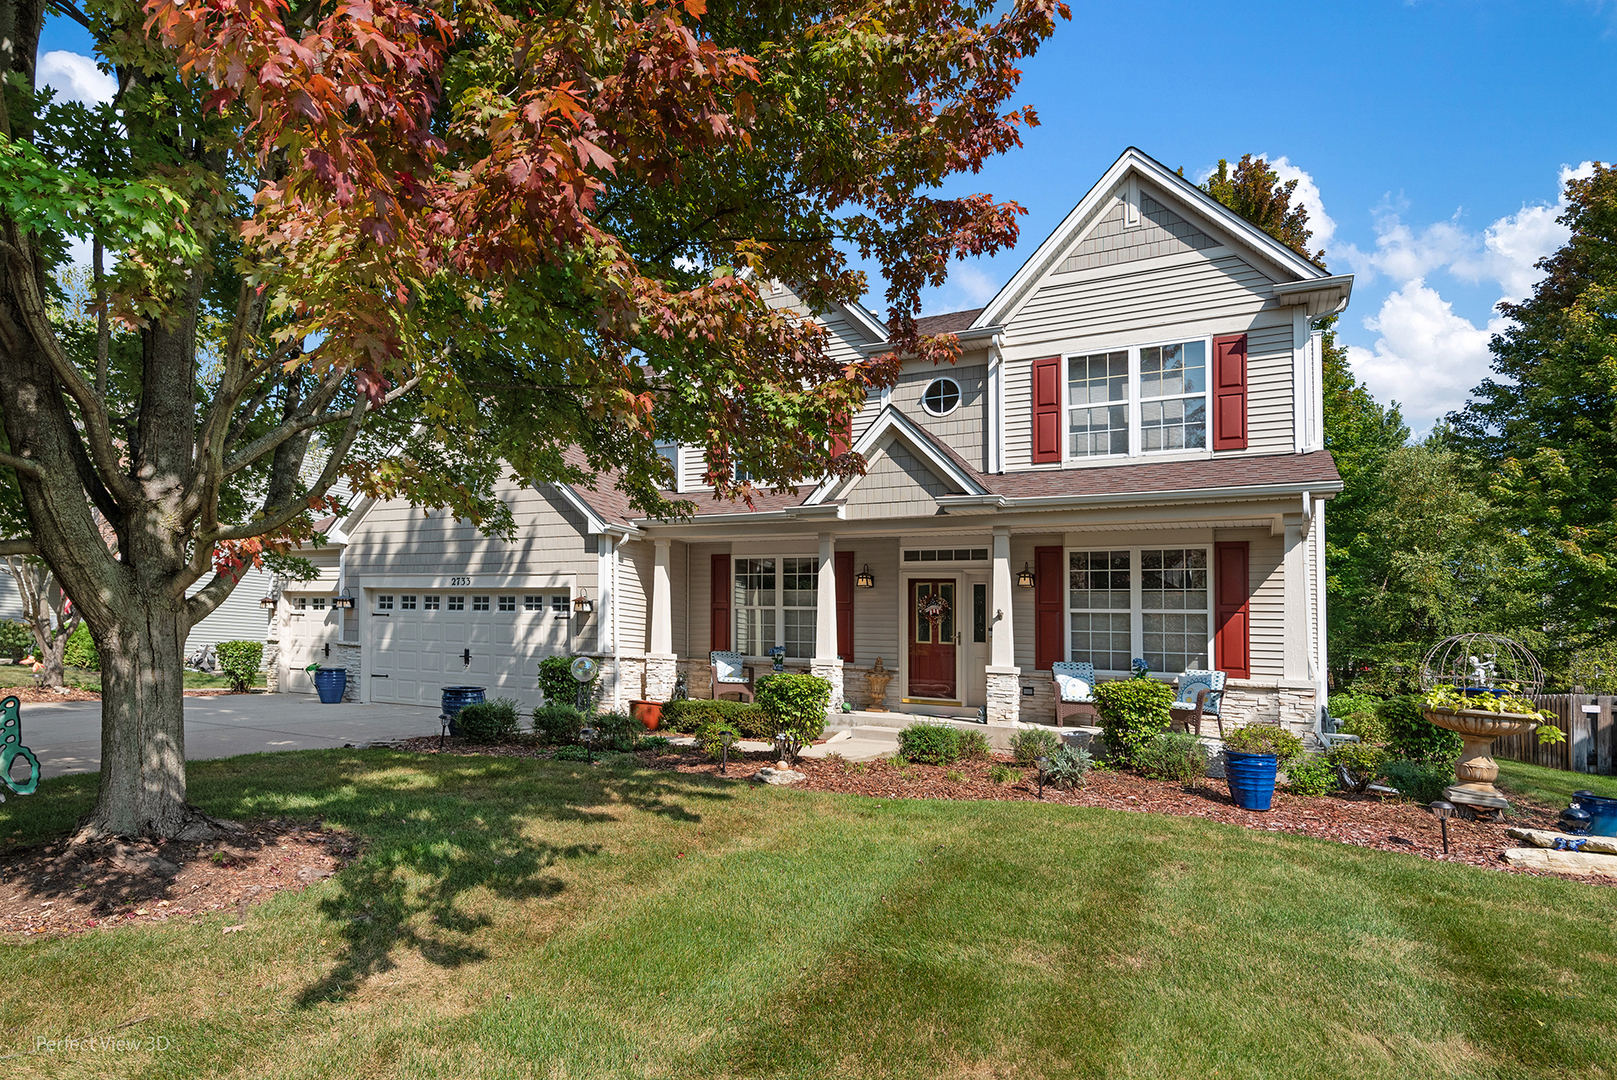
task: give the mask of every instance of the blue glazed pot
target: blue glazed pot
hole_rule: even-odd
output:
[[[468,705],[485,702],[485,686],[451,686],[441,688],[441,710],[448,719],[448,729],[451,736],[458,736],[455,719],[461,709]]]
[[[1275,755],[1225,750],[1228,782],[1232,796],[1237,806],[1243,809],[1257,811],[1270,811],[1275,785],[1278,760]]]
[[[1617,837],[1617,799],[1598,796],[1586,791],[1581,791],[1574,794],[1574,802],[1590,815],[1588,834],[1592,836]]]
[[[347,673],[344,668],[322,668],[315,670],[313,677],[320,701],[324,704],[336,704],[341,702],[345,693]]]

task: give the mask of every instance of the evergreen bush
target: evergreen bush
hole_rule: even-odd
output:
[[[731,737],[729,757],[737,760],[742,754],[733,744],[742,737],[734,726],[721,720],[708,720],[695,732],[698,743],[705,756],[712,761],[721,761],[723,757],[724,735],[728,733]]]
[[[1365,741],[1354,743],[1340,743],[1332,747],[1326,754],[1327,760],[1337,772],[1339,780],[1344,788],[1355,793],[1364,793],[1377,777],[1389,758],[1387,751],[1381,747]]]
[[[1011,739],[1011,751],[1016,762],[1024,766],[1030,765],[1039,757],[1050,757],[1061,747],[1061,741],[1054,731],[1040,727],[1018,729]]]
[[[722,721],[730,723],[747,738],[771,740],[776,730],[759,705],[729,700],[687,699],[667,703],[663,709],[661,725],[684,734],[694,734],[703,723],[710,721]]]
[[[1287,789],[1295,794],[1316,797],[1327,795],[1337,790],[1338,780],[1335,768],[1324,755],[1307,755],[1291,763],[1287,769]]]
[[[576,706],[579,684],[571,674],[572,656],[549,656],[540,661],[538,672],[539,687],[544,694],[546,703]]]
[[[993,755],[992,747],[987,737],[979,731],[962,730],[958,732],[959,738],[959,760],[965,761],[990,759]]]
[[[899,738],[899,753],[906,760],[917,764],[946,765],[955,764],[960,758],[960,732],[947,724],[923,723],[912,724],[901,731]]]
[[[1403,796],[1421,804],[1426,804],[1443,798],[1445,788],[1457,782],[1451,765],[1445,764],[1401,759],[1389,761],[1381,767],[1381,776]]]
[[[578,734],[583,725],[583,714],[568,704],[547,704],[534,709],[532,716],[533,733],[545,744],[560,746],[575,745],[578,740]]]
[[[610,712],[595,715],[589,722],[595,731],[594,749],[622,752],[631,752],[645,731],[645,726],[624,712]]]
[[[456,731],[460,737],[473,744],[492,744],[508,741],[517,735],[519,720],[518,703],[512,699],[500,698],[492,701],[469,704],[460,709],[456,716]]]
[[[26,655],[31,655],[36,646],[32,632],[23,622],[0,619],[0,657],[16,662]]]
[[[262,663],[264,646],[261,642],[241,640],[221,642],[214,647],[221,673],[229,680],[231,690],[238,693],[247,692],[258,674]]]
[[[1151,679],[1135,678],[1101,683],[1095,687],[1093,693],[1107,746],[1120,765],[1132,766],[1137,753],[1168,727],[1171,721],[1170,705],[1175,699],[1175,691],[1168,684]]]
[[[66,666],[95,671],[100,671],[100,660],[98,651],[87,624],[81,623],[68,638],[64,653],[64,662]]]

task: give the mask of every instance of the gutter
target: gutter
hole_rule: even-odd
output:
[[[991,507],[1014,511],[1072,508],[1163,501],[1197,501],[1281,497],[1309,497],[1312,492],[1338,493],[1345,489],[1342,482],[1305,481],[1297,483],[1208,488],[1032,497],[1019,498],[1005,495],[965,496],[941,496],[936,499],[939,506],[945,508]]]

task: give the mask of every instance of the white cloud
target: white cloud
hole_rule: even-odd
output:
[[[958,263],[951,268],[946,282],[940,289],[923,291],[923,315],[935,315],[982,307],[998,292],[1001,286],[999,281],[977,266],[969,263]]]
[[[1362,320],[1366,329],[1380,334],[1372,349],[1348,346],[1350,367],[1379,400],[1401,402],[1405,416],[1420,435],[1436,419],[1463,406],[1470,391],[1487,376],[1491,357],[1488,341],[1505,326],[1505,320],[1496,317],[1483,329],[1453,311],[1452,305],[1417,277],[1386,297],[1377,313]]]
[[[39,57],[36,81],[57,91],[58,99],[76,101],[90,105],[110,101],[117,89],[116,79],[98,69],[92,57],[66,51],[50,51]]]
[[[1337,225],[1325,210],[1319,188],[1310,173],[1290,163],[1286,157],[1271,158],[1266,154],[1256,155],[1265,158],[1283,184],[1294,180],[1298,181],[1292,199],[1308,211],[1308,227],[1314,232],[1309,245],[1311,250],[1330,247]]]

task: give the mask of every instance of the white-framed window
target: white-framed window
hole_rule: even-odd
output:
[[[400,596],[400,610],[415,610],[417,606],[417,598],[416,594],[404,594]]]
[[[565,594],[553,594],[550,599],[551,611],[553,615],[566,617],[570,614],[570,597]]]
[[[380,594],[377,598],[377,610],[392,610],[394,607],[394,596],[391,594]]]
[[[817,557],[739,557],[734,560],[733,603],[736,650],[748,656],[765,656],[770,648],[783,645],[787,657],[807,659],[814,656],[817,618],[818,561]]]
[[[296,610],[306,610],[308,606],[308,598],[299,596],[294,599],[294,606]]]
[[[677,492],[682,491],[680,463],[680,443],[669,441],[657,441],[654,445],[655,453],[667,463],[672,472],[672,480],[670,489]]]
[[[1177,340],[1066,356],[1066,460],[1201,451],[1210,447],[1210,337],[1189,337]]]
[[[926,387],[921,399],[923,408],[931,415],[941,417],[950,414],[959,406],[962,396],[959,384],[951,378],[941,377],[934,380]]]
[[[1209,547],[1203,546],[1111,548],[1106,550],[1072,549],[1068,550],[1068,659],[1093,664],[1098,672],[1127,673],[1133,657],[1143,657],[1155,674],[1172,675],[1190,669],[1208,669],[1211,656],[1212,600]]]
[[[474,595],[472,598],[472,611],[488,611],[490,606],[490,597],[486,595]]]
[[[439,596],[432,594],[428,594],[422,596],[422,602],[423,610],[430,610],[435,611],[440,609],[440,600]]]
[[[465,610],[465,599],[464,595],[456,594],[447,596],[447,610],[452,611],[461,611]]]
[[[514,612],[516,609],[516,597],[513,595],[502,595],[498,597],[498,610],[502,612]]]
[[[326,598],[322,597],[314,597],[312,600],[312,606],[313,610],[322,611],[326,609]]]
[[[529,612],[538,611],[542,611],[546,608],[543,595],[525,595],[523,599],[524,601],[524,610]]]

